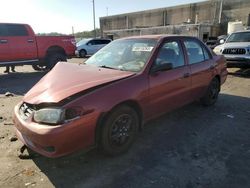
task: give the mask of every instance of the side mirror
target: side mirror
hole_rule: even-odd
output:
[[[221,44],[225,43],[225,40],[224,39],[220,39],[219,42]]]
[[[173,68],[173,64],[168,62],[162,62],[162,63],[153,67],[151,72],[154,73],[158,72],[163,71],[171,70]]]

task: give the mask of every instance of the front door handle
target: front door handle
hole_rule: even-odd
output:
[[[190,77],[190,73],[185,73],[183,76],[183,78],[187,78]]]
[[[0,42],[2,44],[9,42],[7,41],[9,40],[1,39]]]

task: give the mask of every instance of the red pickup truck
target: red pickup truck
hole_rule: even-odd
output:
[[[49,69],[53,68],[56,63],[60,61],[65,61],[74,55],[76,49],[74,36],[36,36],[33,30],[29,25],[25,24],[0,23],[0,66],[15,65],[15,66],[22,65],[31,65],[36,70],[40,70]]]

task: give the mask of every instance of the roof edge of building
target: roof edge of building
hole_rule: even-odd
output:
[[[100,20],[104,19],[109,18],[120,16],[122,17],[123,16],[127,16],[135,14],[139,14],[152,11],[153,12],[159,11],[168,10],[179,8],[184,8],[194,5],[208,4],[209,3],[213,1],[211,0],[200,0],[202,1],[186,4],[182,4],[174,6],[165,7],[161,8],[150,9],[138,11],[125,13],[112,15],[108,16],[104,16],[99,18]]]

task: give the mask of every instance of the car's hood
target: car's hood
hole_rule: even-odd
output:
[[[250,42],[228,42],[230,43],[226,43],[222,46],[225,48],[245,48],[250,47]]]
[[[94,66],[73,64],[60,62],[31,89],[24,97],[24,101],[31,104],[50,103],[56,103],[70,96],[85,90],[104,84],[128,77],[134,74],[133,72],[128,72],[103,68],[99,68]]]

